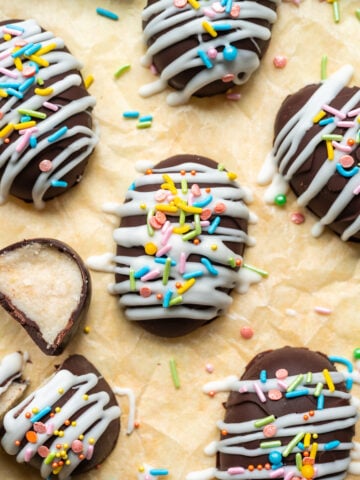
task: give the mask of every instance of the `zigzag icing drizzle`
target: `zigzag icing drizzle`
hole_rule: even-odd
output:
[[[353,69],[350,65],[346,65],[324,81],[299,111],[284,126],[275,139],[273,148],[266,160],[258,179],[261,184],[272,182],[265,195],[265,199],[268,203],[272,203],[277,194],[286,193],[289,182],[294,174],[300,169],[318,145],[324,141],[323,135],[330,135],[344,119],[349,121],[346,132],[340,141],[340,145],[333,149],[333,158],[324,159],[324,163],[306,190],[298,199],[299,205],[306,206],[324,188],[333,174],[337,171],[346,176],[348,171],[341,167],[341,159],[344,155],[344,146],[347,151],[347,155],[351,155],[358,146],[359,136],[359,119],[360,109],[357,113],[360,102],[360,91],[356,92],[353,96],[338,112],[334,122],[327,123],[302,151],[285,174],[284,172],[309,128],[314,124],[313,120],[326,104],[330,103],[349,82],[353,74]],[[323,217],[315,225],[312,231],[314,236],[319,236],[326,225],[331,224],[347,207],[355,195],[360,194],[360,170],[357,166],[351,170],[351,177],[335,201]],[[346,241],[360,230],[360,214],[348,227],[341,236],[342,240]],[[348,143],[348,139],[357,139],[351,147]]]
[[[340,480],[346,477],[346,473],[360,474],[360,464],[359,445],[351,443],[336,441],[336,432],[354,426],[358,418],[358,410],[359,402],[347,392],[336,390],[336,385],[345,381],[349,389],[353,382],[360,383],[360,372],[352,372],[352,363],[335,356],[334,360],[351,367],[348,372],[313,372],[309,381],[314,387],[307,383],[307,373],[303,374],[299,382],[300,375],[288,376],[281,386],[278,378],[268,378],[265,383],[258,380],[240,380],[234,376],[206,384],[202,390],[206,393],[231,391],[243,393],[251,392],[264,397],[261,401],[266,402],[266,396],[271,397],[271,391],[281,391],[282,396],[287,394],[286,386],[296,385],[292,392],[319,398],[318,407],[313,413],[305,412],[292,413],[272,418],[254,419],[239,423],[226,423],[222,421],[217,422],[218,431],[225,431],[234,436],[210,443],[204,451],[209,455],[214,455],[218,452],[234,455],[244,455],[249,457],[264,456],[275,450],[279,455],[279,464],[273,463],[269,467],[250,469],[241,465],[224,471],[212,468],[188,474],[185,480],[209,480],[213,479],[228,480],[277,479],[275,478],[309,480],[325,477],[329,480]],[[352,450],[352,461],[350,456],[330,462],[320,463],[316,461],[316,453],[332,450]],[[303,468],[309,466],[304,459],[295,465],[285,461],[290,453],[301,457],[305,450],[309,452],[313,462],[309,471]],[[349,405],[330,408],[325,407],[328,396],[349,400]],[[290,437],[295,441],[267,448],[261,447],[262,441],[272,440],[279,441],[285,437]],[[321,434],[327,434],[334,431],[334,441],[321,444]],[[253,441],[259,444],[258,448],[248,448],[246,444]],[[265,434],[265,427],[271,427],[275,435]],[[318,384],[322,386],[319,394]]]
[[[67,119],[74,115],[91,110],[95,103],[95,99],[88,95],[72,101],[64,106],[56,105],[56,98],[68,89],[83,84],[80,74],[74,72],[51,84],[52,77],[80,69],[82,65],[68,51],[60,51],[65,47],[62,39],[54,36],[51,32],[43,32],[35,20],[28,20],[0,27],[3,34],[11,31],[10,39],[0,44],[0,95],[1,99],[0,118],[0,145],[4,145],[12,131],[18,130],[18,138],[10,142],[0,156],[0,168],[5,168],[0,183],[0,203],[4,203],[15,179],[34,158],[41,157],[41,152],[51,144],[65,139],[71,139],[80,133],[80,138],[75,139],[52,160],[52,168],[47,171],[41,170],[32,190],[32,198],[36,208],[44,208],[43,196],[52,185],[74,168],[92,152],[98,140],[97,136],[91,129],[84,126],[75,126],[64,130],[59,138],[51,139],[52,134],[60,131]],[[19,110],[36,111],[45,105],[51,115],[44,118],[30,116],[30,124],[28,128],[21,129],[20,124],[24,116]],[[45,89],[38,84],[41,78],[44,82],[50,81]],[[69,163],[68,158],[76,152],[80,152]],[[33,91],[33,95],[27,98],[29,91]],[[25,49],[21,56],[16,52]]]
[[[0,395],[6,391],[14,380],[21,377],[22,372],[25,364],[28,358],[28,353],[15,352],[5,356],[0,363]]]
[[[111,421],[120,416],[120,408],[116,406],[106,408],[110,398],[107,392],[88,393],[98,382],[98,377],[93,373],[77,376],[67,370],[60,370],[50,378],[46,384],[28,397],[5,415],[4,422],[5,433],[1,441],[3,447],[8,454],[15,455],[18,463],[29,462],[33,456],[38,455],[43,458],[40,471],[41,477],[46,479],[51,474],[57,475],[60,480],[66,480],[83,459],[91,459],[97,440],[107,428]],[[55,408],[61,399],[69,391],[73,394],[61,407]],[[79,411],[84,407],[88,408],[79,415]],[[55,457],[59,453],[59,458]],[[76,418],[72,421],[75,414]]]
[[[173,0],[159,0],[144,9],[142,17],[144,22],[149,21],[144,29],[144,37],[146,42],[155,35],[159,36],[148,49],[142,60],[143,66],[150,66],[155,55],[165,49],[193,36],[198,38],[199,46],[184,53],[177,58],[160,73],[160,79],[140,89],[140,94],[146,97],[165,89],[169,80],[178,74],[191,68],[204,67],[193,77],[182,91],[170,94],[167,98],[167,102],[173,106],[186,103],[193,94],[206,85],[218,80],[230,81],[237,85],[244,84],[258,67],[260,50],[256,40],[269,40],[271,35],[270,29],[254,23],[250,19],[258,19],[265,20],[272,24],[276,19],[276,14],[272,9],[252,1],[213,2],[212,4],[205,0],[196,1],[194,7],[185,2],[187,6],[176,7]],[[244,39],[250,39],[256,48],[257,52],[243,49],[234,50],[231,44]],[[216,34],[209,36],[204,26],[204,22],[215,30]],[[217,50],[216,58],[210,58],[207,52]],[[199,53],[199,49],[205,58],[206,66]],[[219,29],[225,25],[229,32]],[[228,58],[227,54],[228,50],[233,53]],[[276,4],[279,0],[269,0]]]
[[[121,205],[110,204],[105,206],[105,210],[123,217],[147,216],[147,222],[136,226],[119,228],[114,231],[114,239],[118,245],[129,249],[142,246],[145,254],[137,256],[116,256],[109,254],[88,259],[87,264],[94,270],[115,272],[124,275],[127,279],[110,287],[110,293],[121,295],[120,304],[125,308],[126,316],[131,320],[178,318],[190,318],[196,320],[209,320],[220,314],[228,307],[232,300],[227,293],[220,291],[219,287],[232,288],[236,287],[245,292],[249,284],[260,279],[260,275],[255,275],[244,268],[237,270],[241,257],[236,261],[234,252],[227,246],[226,242],[253,244],[253,239],[239,229],[221,227],[221,216],[226,215],[230,217],[255,221],[250,214],[245,202],[250,200],[248,192],[231,179],[231,173],[197,163],[184,163],[170,168],[152,168],[151,173],[138,178],[127,194],[125,203]],[[162,216],[162,224],[156,224],[156,212],[163,209],[172,222]],[[202,257],[201,263],[187,260],[192,253]],[[219,222],[211,235],[212,225],[216,217]],[[151,191],[137,191],[144,185]],[[207,220],[201,220],[206,209]],[[193,305],[200,305],[202,309],[195,309]],[[200,243],[194,243],[193,239],[198,239]],[[149,246],[153,253],[147,253]],[[229,265],[232,260],[234,269]],[[208,187],[217,184],[208,191]]]

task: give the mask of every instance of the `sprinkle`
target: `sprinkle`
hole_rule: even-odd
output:
[[[228,31],[232,29],[231,24],[216,24],[215,26],[214,24],[214,29],[217,31]]]
[[[221,217],[220,216],[216,216],[212,222],[209,228],[208,229],[208,233],[210,234],[214,234],[221,221]]]
[[[201,262],[209,272],[210,274],[215,276],[218,275],[218,271],[212,264],[210,260],[205,257],[202,257],[200,261],[202,261]]]
[[[166,258],[156,258],[153,260],[157,263],[165,265],[168,259]],[[171,266],[176,266],[176,262],[173,260],[171,260]]]
[[[257,395],[259,399],[262,403],[264,403],[266,402],[266,398],[263,392],[259,383],[258,382],[254,382],[254,388],[255,392]]]
[[[145,266],[134,272],[134,277],[135,279],[139,279],[148,273],[149,273],[150,269],[150,267],[149,266]]]
[[[284,450],[283,449],[282,455],[283,457],[287,457],[296,446],[303,438],[305,434],[305,432],[299,432],[288,444]]]
[[[339,2],[336,0],[332,0],[333,16],[334,21],[335,23],[339,23],[340,19],[340,17]]]
[[[319,314],[324,315],[330,315],[332,313],[331,309],[324,307],[318,306],[314,308],[314,311]]]
[[[48,116],[45,113],[27,109],[20,108],[19,110],[18,108],[18,113],[22,115],[27,115],[31,117],[36,118],[44,119]]]
[[[182,303],[183,299],[184,298],[180,295],[176,297],[175,297],[170,300],[169,305],[170,307],[175,306],[181,303]]]
[[[324,443],[324,449],[325,451],[332,450],[336,448],[340,445],[340,441],[338,440],[334,440],[329,442],[328,441],[325,445]]]
[[[45,457],[44,462],[46,465],[50,465],[54,459],[56,455],[56,454],[55,450],[54,452],[50,452],[46,458]]]
[[[241,474],[245,472],[245,469],[242,467],[231,467],[227,469],[227,473],[230,475],[234,475]]]
[[[86,89],[87,89],[91,86],[94,81],[94,77],[93,75],[89,75],[85,78],[84,83]]]
[[[195,284],[196,280],[193,276],[192,278],[188,279],[177,291],[179,294],[183,294],[184,293],[188,290]]]
[[[323,119],[318,122],[319,124],[319,126],[325,126],[331,123],[334,123],[335,119],[335,117],[328,117],[330,118]]]
[[[308,395],[309,391],[309,390],[305,388],[305,389],[290,391],[291,392],[286,392],[285,395],[286,398],[296,398],[301,396],[305,396]]]
[[[287,57],[283,55],[276,55],[273,60],[273,65],[277,68],[281,69],[285,67],[287,64]]]
[[[23,94],[19,91],[16,90],[12,88],[7,88],[7,92],[9,96],[10,95],[17,97],[18,99],[22,99],[23,98]]]
[[[340,363],[346,366],[349,372],[351,373],[353,370],[353,366],[351,362],[347,359],[339,356],[333,355],[332,355],[328,357],[329,359],[332,363]]]
[[[29,122],[24,122],[16,124],[14,124],[14,129],[17,130],[23,130],[34,127],[36,125],[36,121],[27,121]]]
[[[236,101],[240,100],[241,96],[241,94],[237,93],[229,92],[226,94],[226,98],[229,100]]]
[[[269,448],[273,448],[280,447],[282,444],[281,440],[275,440],[271,441],[264,441],[260,442],[260,448],[264,449]]]
[[[206,21],[203,21],[202,24],[202,26],[206,32],[210,34],[213,37],[217,37],[217,35],[218,35],[216,31],[210,23]]]
[[[161,257],[168,253],[172,248],[172,245],[168,244],[163,247],[156,252],[156,257]]]
[[[318,410],[322,410],[324,408],[325,398],[324,394],[320,394],[318,398],[317,404],[317,408]]]
[[[259,377],[259,378],[261,382],[262,383],[266,383],[267,379],[267,374],[266,370],[261,370]]]
[[[330,392],[334,392],[335,391],[335,387],[333,381],[331,377],[331,375],[328,370],[329,369],[324,369],[322,372],[324,376],[325,380],[330,391]]]
[[[312,118],[313,123],[318,123],[322,118],[326,116],[326,112],[324,110],[320,110],[313,118],[313,120]]]
[[[317,442],[313,442],[312,446],[311,447],[310,454],[310,458],[314,459],[316,456],[316,455],[318,448],[318,444]]]
[[[165,294],[163,300],[162,306],[165,308],[169,308],[170,304],[170,301],[173,294],[173,290],[172,289],[168,289]]]
[[[60,108],[58,106],[50,102],[45,102],[44,101],[43,106],[46,108],[52,111],[56,111]]]
[[[65,188],[69,185],[68,184],[66,181],[56,180],[56,179],[51,181],[51,186],[54,187],[61,188]]]
[[[198,49],[197,53],[206,67],[207,69],[211,69],[213,66],[213,65],[209,58],[204,50],[200,49]]]
[[[38,421],[49,413],[51,412],[51,408],[49,405],[41,410],[35,415],[32,416],[30,420],[33,424],[34,423]]]
[[[164,476],[168,475],[168,470],[166,469],[151,469],[149,472],[150,475],[155,476]]]
[[[286,204],[287,200],[287,199],[286,195],[282,194],[277,194],[274,199],[274,203],[279,206],[284,206]]]
[[[55,133],[48,137],[48,142],[51,143],[52,143],[56,141],[67,133],[68,129],[68,127],[66,126],[62,126],[64,127],[59,128]]]
[[[345,114],[339,110],[326,104],[325,103],[322,107],[323,110],[336,116],[343,120],[346,118],[346,114]]]
[[[287,392],[290,392],[294,390],[302,383],[304,376],[303,374],[299,374],[288,387],[287,390]]]
[[[131,66],[130,64],[126,64],[122,66],[114,73],[114,77],[117,78],[119,78],[121,76],[132,67]]]
[[[105,17],[112,20],[118,20],[119,18],[117,14],[113,12],[108,10],[101,7],[97,7],[96,9],[96,13],[101,16]]]
[[[28,431],[27,431],[25,436],[28,442],[31,443],[36,443],[38,438],[36,432],[31,430],[30,430]]]
[[[322,382],[318,382],[313,393],[313,394],[315,397],[319,397],[320,393],[321,394],[324,384]]]
[[[151,127],[152,125],[152,121],[139,121],[136,126],[137,129],[146,129]]]
[[[205,368],[206,372],[211,373],[215,372],[214,371],[214,366],[211,364],[209,363],[205,365]]]
[[[305,220],[305,216],[300,212],[293,212],[290,217],[291,221],[297,225],[303,224]]]
[[[133,268],[130,268],[129,271],[130,290],[131,291],[136,291],[136,284],[135,277],[135,273]]]
[[[5,127],[0,130],[0,138],[6,137],[10,135],[14,129],[14,124],[10,123],[5,126]]]
[[[186,256],[185,252],[181,252],[180,254],[179,263],[179,271],[181,274],[185,273],[186,267]]]
[[[351,170],[347,170],[343,168],[343,166],[339,163],[336,164],[336,169],[339,174],[347,178],[349,178],[357,174],[360,169],[358,166],[354,166]]]
[[[264,277],[268,277],[269,273],[264,270],[258,268],[250,265],[248,264],[243,263],[242,266],[248,270],[258,273],[260,276]]]
[[[47,96],[52,94],[54,90],[52,87],[47,87],[49,88],[42,88],[44,89],[36,88],[35,87],[34,93],[37,95],[43,96]]]
[[[41,46],[43,47],[37,52],[38,56],[40,56],[50,52],[51,51],[57,48],[57,44],[54,42],[51,43],[45,46]]]
[[[163,285],[167,285],[169,279],[171,267],[171,259],[172,258],[168,257],[165,262],[165,266],[163,274],[162,281]]]
[[[264,427],[264,426],[274,422],[275,420],[275,416],[273,415],[271,415],[255,421],[254,423],[254,427],[256,428],[260,428]]]
[[[241,337],[242,337],[245,339],[249,339],[253,337],[254,333],[253,329],[249,326],[243,326],[242,328],[241,326],[240,333]]]
[[[341,128],[351,128],[355,126],[357,124],[353,121],[343,121],[345,120],[337,122],[337,126]]]
[[[199,9],[201,5],[200,4],[197,0],[188,0],[188,2],[195,10]]]
[[[183,278],[186,280],[193,278],[198,278],[203,276],[203,272],[200,270],[196,271],[190,272],[183,274]]]
[[[347,115],[349,116],[347,117],[354,117],[359,115],[360,113],[360,108],[356,108],[356,109],[349,111]]]
[[[169,362],[170,366],[171,375],[172,377],[173,383],[176,389],[180,388],[180,384],[179,379],[177,368],[175,360],[172,357]]]
[[[327,67],[328,57],[325,55],[323,55],[321,59],[321,61],[320,76],[321,80],[325,80],[327,77]]]
[[[151,115],[144,115],[139,118],[139,122],[152,122],[153,120],[153,116]]]
[[[334,149],[331,140],[326,140],[326,141],[327,154],[328,160],[332,161],[334,158]]]

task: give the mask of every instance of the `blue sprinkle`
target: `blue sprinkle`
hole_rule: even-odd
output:
[[[360,168],[357,166],[355,166],[349,170],[344,169],[344,167],[339,163],[336,164],[336,169],[338,173],[346,178],[349,178],[355,175],[359,172]]]
[[[65,181],[57,180],[52,180],[51,182],[51,186],[55,187],[66,188],[68,185],[69,184]]]
[[[144,115],[139,118],[139,122],[151,122],[153,120],[153,116],[151,115]]]
[[[163,300],[163,304],[162,304],[164,308],[168,308],[169,307],[171,298],[173,294],[173,290],[169,289],[170,290],[167,290],[164,296]]]
[[[146,266],[145,266],[141,268],[134,273],[134,277],[135,279],[139,279],[143,276],[145,275],[151,270],[150,267]]]
[[[136,185],[134,181],[129,187],[129,188],[127,189],[132,191],[136,189]]]
[[[32,43],[30,43],[21,48],[15,52],[11,54],[12,59],[13,58],[17,58],[24,54],[26,50],[33,47],[35,45]]]
[[[220,216],[216,216],[213,221],[209,227],[208,230],[208,234],[214,234],[219,224],[220,224],[221,218]]]
[[[48,142],[50,143],[54,142],[60,138],[64,135],[65,135],[68,130],[68,127],[66,126],[62,126],[64,127],[59,128],[55,133],[48,137]]]
[[[34,44],[30,46],[25,50],[24,55],[29,56],[34,54],[43,46],[40,44]]]
[[[31,121],[31,117],[27,115],[23,115],[22,117],[21,115],[20,123],[24,123],[30,121]]]
[[[267,371],[265,370],[261,370],[259,377],[259,378],[261,382],[262,383],[266,383],[267,379]]]
[[[125,111],[127,112],[123,112],[123,117],[126,118],[135,118],[135,119],[139,117],[140,113],[137,111]]]
[[[23,93],[24,92],[29,88],[32,86],[35,81],[35,79],[34,77],[30,77],[30,78],[26,80],[19,86],[18,90]]]
[[[23,98],[23,94],[20,92],[12,88],[7,88],[6,91],[9,94],[7,95],[11,95],[17,97],[18,99],[22,99]]]
[[[224,3],[226,4],[225,12],[228,14],[230,14],[232,7],[233,2],[232,0],[228,0]]]
[[[307,395],[309,394],[309,390],[305,388],[305,389],[296,390],[288,392],[285,393],[285,397],[288,398],[294,398]]]
[[[208,195],[207,197],[203,199],[193,203],[192,206],[195,207],[203,208],[212,202],[213,198],[213,196],[212,195]]]
[[[228,31],[232,28],[230,24],[214,24],[213,27],[215,31]]]
[[[164,264],[165,266],[167,259],[168,258],[160,257],[156,257],[158,258],[154,258],[155,263]],[[176,261],[172,260],[171,261],[171,266],[176,266]]]
[[[317,408],[318,410],[322,410],[324,408],[324,404],[325,400],[324,394],[320,394],[317,401]]]
[[[8,88],[12,88],[17,89],[21,86],[21,82],[0,82],[0,88],[4,89]]]
[[[332,363],[339,363],[345,365],[350,373],[353,372],[353,366],[351,362],[347,359],[343,357],[334,355],[328,356],[328,358]]]
[[[350,391],[353,385],[353,379],[351,378],[347,378],[345,382],[345,386],[347,391]]]
[[[151,469],[149,472],[150,475],[155,476],[164,476],[168,475],[168,470],[166,469]]]
[[[197,52],[199,56],[203,62],[207,69],[211,69],[213,66],[212,62],[211,62],[206,53],[204,50],[199,49]]]
[[[301,451],[305,451],[305,447],[303,442],[299,442],[297,445],[297,446]]]
[[[329,442],[325,444],[324,445],[324,450],[326,451],[331,450],[336,448],[340,445],[340,441],[338,440],[334,440]]]
[[[183,274],[183,278],[186,280],[194,278],[198,278],[202,276],[203,276],[203,272],[200,270],[196,271]]]
[[[46,415],[51,412],[52,409],[49,405],[41,410],[36,414],[31,417],[30,421],[33,423],[37,422],[38,421]]]
[[[110,11],[106,9],[99,7],[96,9],[97,14],[103,16],[112,20],[118,20],[119,18],[119,16],[113,12]]]
[[[334,117],[329,117],[331,118],[323,119],[318,122],[319,126],[324,126],[334,122]]]
[[[205,257],[204,257],[202,258],[201,259],[201,263],[206,267],[210,274],[214,275],[214,276],[218,275],[218,270],[214,267],[210,261],[210,260]]]
[[[227,45],[224,49],[223,52],[223,56],[225,60],[230,61],[234,61],[236,58],[238,54],[238,52],[237,48],[231,45]]]
[[[20,27],[17,25],[12,24],[8,24],[7,26],[6,24],[6,28],[13,30],[17,30],[23,33],[25,30],[21,27]]]
[[[33,134],[30,138],[29,143],[31,148],[36,148],[37,144],[37,139]]]

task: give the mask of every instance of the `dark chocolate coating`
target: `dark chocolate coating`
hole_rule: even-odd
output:
[[[39,168],[39,163],[45,159],[52,161],[56,156],[71,145],[75,141],[86,136],[82,133],[79,133],[74,136],[69,138],[64,138],[54,143],[51,143],[32,159],[14,180],[11,187],[10,192],[14,196],[27,202],[32,202],[32,190],[35,183],[41,172]],[[50,186],[46,191],[42,200],[49,200],[64,193],[81,181],[83,175],[89,159],[89,155],[72,168],[64,175],[57,179],[68,183],[66,187]],[[89,95],[84,85],[83,80],[79,86],[72,86],[66,90],[51,98],[51,102],[62,107],[67,105],[73,101]],[[77,126],[82,126],[92,129],[93,124],[91,108],[86,109],[88,110],[73,115],[60,125],[70,128]],[[41,88],[47,88],[71,74],[77,74],[82,78],[80,71],[76,69],[72,69],[64,74],[57,75],[45,80]],[[61,168],[71,163],[85,148],[83,148],[71,154],[65,162],[51,172],[54,173]],[[53,111],[41,106],[37,111],[46,114],[48,118],[55,114]],[[25,92],[21,103],[32,97],[34,87]],[[43,138],[54,133],[59,127],[48,131],[43,135],[38,135],[38,143]],[[13,19],[0,22],[0,26],[22,21]],[[9,137],[10,143],[18,138],[18,132],[14,131]],[[3,142],[0,146],[0,166],[1,164],[1,156],[7,147]],[[2,107],[9,99],[0,97],[0,112]],[[0,178],[3,176],[6,164],[0,168]],[[67,48],[57,49],[57,51],[70,52]],[[18,108],[18,101],[14,105],[14,109]],[[28,147],[24,150],[23,155],[27,152],[30,147]],[[5,42],[1,36],[0,43]],[[41,76],[41,68],[39,73]]]
[[[204,321],[196,319],[175,317],[152,320],[136,321],[136,324],[140,326],[150,333],[163,337],[176,337],[188,334],[201,326],[206,324],[214,320],[223,312],[219,311],[217,315],[210,320]],[[217,168],[217,162],[205,157],[192,155],[176,155],[158,163],[154,168],[165,168],[180,165],[185,162],[193,162],[209,166],[213,168]],[[231,216],[225,214],[221,216],[223,226],[247,232],[248,223],[246,219],[229,217]],[[134,226],[138,224],[146,224],[146,215],[141,216],[125,217],[121,219],[120,227],[125,227]],[[134,257],[143,254],[143,247],[129,249],[118,245],[116,252],[117,255],[130,255]],[[237,256],[242,256],[246,245],[241,242],[237,243],[231,242],[226,245],[233,250]],[[124,276],[116,273],[115,278],[116,283],[121,282],[128,278]],[[188,259],[190,261],[200,262],[200,256],[191,254]],[[195,310],[202,307],[198,305],[187,305]],[[146,185],[136,190],[143,191],[147,191]],[[231,294],[231,289],[223,289],[227,294]],[[216,185],[209,184],[209,187],[215,187]],[[175,187],[181,188],[179,184]],[[176,314],[176,307],[173,312]],[[211,298],[208,303],[211,304]],[[202,235],[206,235],[205,231]]]
[[[153,64],[158,72],[160,73],[170,64],[179,57],[190,50],[198,48],[200,44],[197,35],[187,37],[174,45],[170,45],[153,56]],[[254,40],[248,36],[242,39],[231,43],[238,49],[250,51],[256,53],[260,60],[267,50],[270,40],[256,39],[256,42],[259,48],[256,48]],[[191,79],[201,71],[206,70],[205,64],[204,66],[189,68],[169,79],[168,84],[177,90],[182,90],[188,84]],[[224,93],[234,86],[234,82],[224,82],[221,80],[218,80],[206,85],[197,91],[193,96],[202,97],[211,96]],[[257,18],[247,20],[248,21],[271,30],[272,26],[271,22]],[[268,0],[254,0],[254,2],[276,11],[276,4]],[[152,45],[156,39],[168,31],[165,30],[149,39],[148,46]],[[205,31],[202,35],[205,41],[209,40],[212,37]],[[218,32],[218,36],[226,36],[231,34],[231,30],[226,32]],[[148,0],[147,6],[149,6],[158,0]],[[144,29],[151,19],[142,23]],[[209,18],[204,15],[204,20],[211,21]],[[219,46],[218,51],[221,52],[224,48]],[[240,73],[239,78],[241,79],[244,73]],[[178,13],[182,12],[181,7]],[[225,17],[224,23],[227,21]],[[240,3],[239,1],[241,10],[241,0]]]
[[[336,371],[335,367],[323,353],[312,351],[306,348],[283,347],[279,349],[262,352],[253,358],[247,366],[240,380],[259,380],[261,370],[266,370],[268,378],[275,378],[275,372],[279,369],[286,369],[290,375],[307,374],[307,372],[321,372],[325,369]],[[305,413],[314,410],[316,416],[317,400],[313,395],[307,395],[296,398],[288,399],[284,396],[278,400],[268,400],[263,404],[255,392],[240,393],[236,392],[231,392],[225,405],[226,412],[225,417],[225,423],[235,423],[255,420],[273,415],[277,418],[292,413]],[[226,470],[231,467],[242,466],[246,468],[250,465],[263,465],[268,463],[268,452],[265,448],[264,455],[252,457],[241,455],[231,455],[221,452],[217,454],[217,467],[221,470]],[[319,441],[326,443],[336,439],[342,442],[350,442],[354,434],[354,426],[331,432],[319,434]],[[318,451],[315,464],[335,461],[349,456],[349,450],[343,450]],[[350,404],[349,400],[330,396],[326,397],[325,404],[327,408],[346,406]],[[286,459],[286,464],[295,466],[295,456],[292,452]],[[245,443],[246,448],[259,448],[259,440]],[[281,437],[282,444],[286,445],[294,437]],[[336,385],[336,390],[346,391],[344,382]],[[222,439],[228,436],[222,435]],[[268,440],[276,439],[276,436]]]
[[[327,159],[326,142],[319,143],[300,169],[293,174],[290,181],[290,185],[295,194],[299,196],[306,190],[324,163]],[[317,217],[323,217],[337,198],[339,194],[351,178],[346,178],[336,171],[329,180],[325,187],[321,190],[319,194],[311,200],[307,206]],[[276,118],[274,132],[275,138],[290,118],[304,106],[319,85],[313,84],[305,87],[296,93],[287,97],[281,106]],[[346,229],[360,214],[360,195],[354,195],[344,211],[333,222],[328,225],[330,229],[340,236]],[[287,168],[284,172],[285,174],[288,169],[296,160],[299,154],[317,133],[318,134],[322,127],[317,124],[313,124],[307,131],[302,140],[297,150],[291,158]],[[359,91],[359,87],[344,87],[330,104],[334,108],[341,109],[355,93]],[[355,160],[357,165],[360,161],[360,144],[356,144],[351,154]],[[347,129],[338,127],[331,133],[336,134],[344,135]],[[348,240],[360,242],[360,232],[358,232]],[[360,108],[360,103],[353,108]],[[325,118],[330,117],[329,113]]]
[[[0,290],[0,304],[27,332],[36,344],[45,354],[54,356],[60,355],[76,333],[81,322],[87,313],[90,304],[92,287],[90,274],[82,259],[73,248],[61,241],[49,238],[37,238],[33,239],[29,239],[9,245],[0,251],[0,256],[5,255],[9,252],[26,246],[32,244],[40,244],[53,249],[57,249],[60,253],[69,257],[75,262],[81,274],[82,280],[82,289],[80,299],[77,307],[73,312],[69,312],[69,317],[68,322],[65,328],[59,332],[52,345],[50,345],[45,341],[39,327],[34,319],[29,318],[26,313],[20,310],[12,303],[12,299],[5,295]],[[56,319],[49,319],[50,322],[56,322]]]

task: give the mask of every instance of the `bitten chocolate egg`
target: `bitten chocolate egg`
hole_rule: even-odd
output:
[[[3,449],[10,455],[15,456],[17,462],[28,464],[39,470],[41,478],[64,480],[75,474],[89,471],[102,463],[114,448],[120,432],[120,410],[114,394],[109,385],[94,365],[81,355],[73,355],[68,357],[52,376],[20,403],[6,413],[4,418],[1,442]]]
[[[63,40],[52,33],[42,29],[35,20],[11,20],[0,23],[0,203],[5,203],[9,193],[27,202],[32,202],[36,208],[43,208],[46,201],[65,192],[81,180],[90,155],[94,149],[97,142],[97,136],[94,131],[91,112],[95,104],[95,99],[89,95],[85,88],[80,72],[81,65],[67,49]]]
[[[209,322],[226,311],[232,301],[230,293],[233,288],[246,288],[250,272],[244,266],[242,256],[246,245],[254,242],[247,234],[248,221],[253,219],[245,203],[251,199],[247,189],[241,188],[235,179],[236,175],[210,159],[194,155],[177,155],[148,168],[145,174],[136,180],[128,191],[123,205],[111,207],[111,211],[121,217],[120,227],[113,233],[117,245],[116,256],[109,256],[115,264],[115,284],[111,286],[110,292],[120,295],[120,304],[127,319],[134,321],[148,331],[157,335],[168,337],[184,335]],[[104,268],[90,259],[89,267],[100,269]]]
[[[360,91],[359,87],[347,87],[353,73],[352,66],[346,65],[320,83],[306,86],[296,93],[287,97],[281,106],[275,121],[275,135],[273,148],[264,165],[259,177],[260,184],[273,181],[266,194],[266,201],[271,202],[276,201],[277,194],[285,194],[289,184],[297,197],[300,205],[308,207],[319,219],[312,229],[313,236],[319,236],[326,225],[345,241],[360,241],[360,151],[359,147]]]
[[[279,0],[234,0],[227,1],[187,0],[149,0],[142,14],[144,38],[148,48],[142,62],[144,66],[153,66],[159,75],[159,79],[148,85],[143,86],[140,90],[141,95],[148,96],[163,90],[169,85],[178,91],[169,95],[167,100],[170,105],[177,105],[186,103],[192,95],[202,97],[224,93],[235,85],[243,85],[258,67],[270,41],[272,25],[276,20],[276,8]]]
[[[210,454],[216,454],[216,468],[189,474],[187,480],[207,480],[215,478],[225,480],[237,479],[241,480],[282,478],[287,479],[300,478],[304,480],[327,478],[337,479],[344,478],[347,471],[354,471],[356,461],[352,462],[350,454],[358,413],[349,391],[354,380],[359,382],[358,372],[353,372],[352,363],[343,357],[325,355],[305,348],[284,347],[259,353],[247,366],[240,380],[235,377],[229,377],[223,381],[209,383],[204,387],[205,392],[231,391],[224,406],[226,411],[224,420],[217,423],[220,433],[220,439],[209,446],[206,451]],[[334,367],[336,362],[342,364],[341,372]]]
[[[91,282],[90,275],[81,258],[70,246],[56,239],[40,238],[23,240],[0,250],[0,304],[11,316],[17,320],[43,352],[49,355],[59,355],[64,349],[76,332],[83,317],[87,312],[91,296]]]

